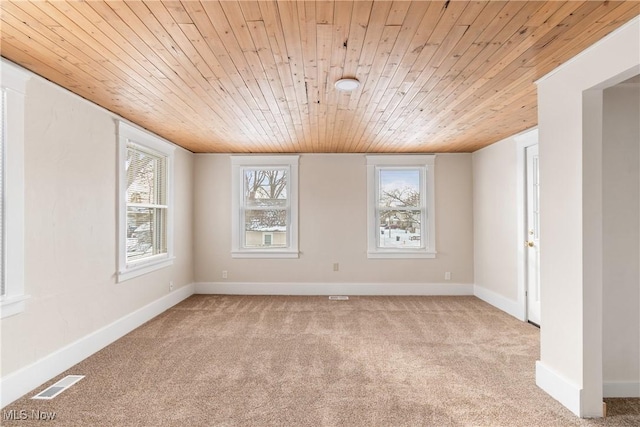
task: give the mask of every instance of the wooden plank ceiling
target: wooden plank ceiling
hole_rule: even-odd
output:
[[[634,1],[276,1],[0,1],[2,56],[194,152],[471,152],[537,124],[536,88],[534,81],[640,13],[640,3]],[[356,77],[363,85],[351,93],[336,91],[334,82],[343,77]]]

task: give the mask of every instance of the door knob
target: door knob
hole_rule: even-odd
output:
[[[524,244],[529,247],[534,247],[534,243],[533,241],[529,241]]]

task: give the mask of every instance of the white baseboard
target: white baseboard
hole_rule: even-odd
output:
[[[607,398],[640,398],[640,382],[604,382],[603,387],[603,397]]]
[[[0,379],[0,407],[4,407],[98,351],[190,296],[194,293],[195,285],[191,284],[180,288],[113,322],[21,369]]]
[[[440,283],[315,283],[262,282],[258,283],[238,282],[204,282],[195,284],[195,294],[262,295],[359,295],[363,296],[386,295],[473,295],[473,285],[452,283],[448,284]]]
[[[479,298],[497,308],[505,312],[522,321],[526,319],[524,311],[524,304],[520,302],[509,299],[488,289],[478,285],[474,285],[474,295]]]
[[[550,368],[540,361],[536,361],[536,385],[562,404],[576,415],[581,417],[581,389],[577,386]]]

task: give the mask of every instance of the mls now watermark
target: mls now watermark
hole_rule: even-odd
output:
[[[2,418],[6,421],[36,420],[47,421],[53,421],[56,417],[56,412],[51,412],[36,410],[21,410],[14,409],[10,410],[3,410]]]

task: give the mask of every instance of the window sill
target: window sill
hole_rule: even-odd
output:
[[[401,251],[369,251],[366,256],[370,259],[432,259],[436,258],[436,251]]]
[[[239,251],[231,252],[232,258],[261,258],[265,259],[270,258],[275,258],[292,259],[299,258],[299,252],[295,251],[288,251],[266,250],[254,250],[250,251]]]
[[[156,270],[167,267],[173,264],[175,257],[170,257],[166,258],[162,258],[161,260],[142,262],[139,264],[134,264],[128,267],[123,271],[119,272],[118,277],[118,283],[123,282],[142,275],[147,274]]]
[[[20,313],[24,311],[25,307],[25,301],[31,296],[27,295],[19,295],[17,296],[3,297],[0,301],[0,310],[1,314],[0,318],[6,318]]]

